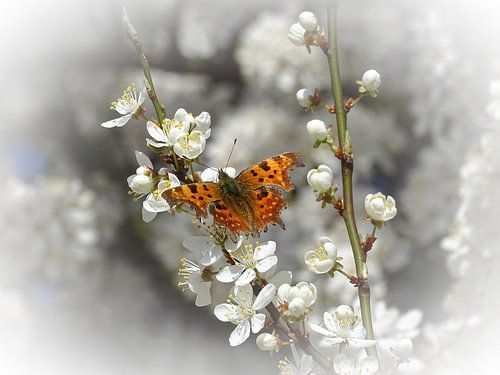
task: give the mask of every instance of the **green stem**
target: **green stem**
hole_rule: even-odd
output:
[[[357,277],[364,282],[358,288],[358,293],[361,309],[362,321],[367,333],[366,337],[369,339],[375,339],[372,322],[370,302],[370,290],[368,282],[368,271],[366,263],[366,255],[362,248],[355,219],[352,184],[353,166],[352,161],[341,160],[344,207],[343,217],[348,232],[349,238],[353,252]],[[338,4],[337,0],[327,0],[329,49],[327,55],[330,71],[332,89],[336,111],[339,145],[342,151],[350,155],[352,151],[348,129],[340,76],[337,45],[336,24],[337,8]],[[378,357],[376,346],[373,346],[366,349],[368,355]]]

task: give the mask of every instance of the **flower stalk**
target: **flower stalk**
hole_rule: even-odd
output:
[[[375,339],[372,322],[370,302],[370,290],[368,282],[368,270],[366,262],[366,254],[363,250],[359,236],[355,218],[352,182],[353,170],[352,147],[347,125],[347,121],[341,83],[338,57],[336,27],[336,23],[338,0],[328,0],[327,5],[328,37],[329,44],[327,54],[331,80],[332,90],[336,111],[335,110],[339,143],[339,147],[343,154],[350,155],[350,158],[341,158],[341,169],[343,192],[343,217],[348,233],[353,253],[357,277],[360,281],[358,288],[358,293],[361,309],[361,313],[363,325],[366,330],[366,337],[369,339]],[[366,349],[368,355],[374,356],[378,357],[376,347],[373,346]]]

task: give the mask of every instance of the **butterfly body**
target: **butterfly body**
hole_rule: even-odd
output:
[[[170,204],[185,204],[192,208],[198,217],[206,217],[209,212],[214,216],[214,224],[225,227],[234,235],[240,233],[258,235],[260,231],[265,231],[269,223],[279,225],[284,228],[280,215],[281,210],[286,207],[286,203],[281,194],[281,189],[287,191],[294,188],[289,178],[290,170],[298,166],[303,166],[299,153],[284,153],[262,161],[249,167],[234,178],[219,169],[219,182],[203,182],[184,185],[168,190],[163,195]]]

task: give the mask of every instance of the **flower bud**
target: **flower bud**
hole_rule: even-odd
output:
[[[313,140],[322,140],[326,138],[328,134],[328,130],[325,123],[321,120],[317,119],[314,119],[309,121],[306,125],[307,130]]]
[[[396,213],[397,215],[396,203],[393,197],[384,195],[379,192],[375,194],[368,194],[365,198],[365,209],[368,215],[372,220],[379,221],[387,221],[395,217]]]
[[[288,34],[288,38],[291,43],[297,46],[302,46],[305,44],[304,35],[306,30],[302,27],[300,23],[294,23],[290,28]]]
[[[209,128],[211,124],[211,116],[208,112],[204,111],[198,115],[195,119],[195,122],[197,126],[196,129],[202,132],[206,132]]]
[[[305,108],[309,108],[312,104],[310,97],[314,97],[314,91],[310,89],[301,89],[297,91],[296,96],[297,101],[300,106]]]
[[[380,86],[381,82],[381,78],[379,73],[375,70],[372,69],[365,72],[362,77],[361,81],[357,81],[358,85],[360,85],[359,92],[364,93],[362,92],[367,92],[373,97],[377,96],[378,90]]]
[[[306,304],[301,298],[297,297],[295,298],[294,298],[289,302],[288,309],[289,312],[292,317],[299,317],[303,315],[304,315],[306,308]]]
[[[336,317],[339,321],[351,321],[356,318],[356,316],[352,307],[348,305],[339,305],[334,311],[334,313]]]
[[[256,340],[256,344],[260,350],[265,351],[278,351],[279,347],[278,346],[278,340],[276,336],[272,334],[268,333],[263,333],[258,336]]]
[[[299,14],[299,24],[307,31],[314,31],[318,29],[319,24],[315,14],[312,12],[308,11],[304,11]]]
[[[324,165],[320,165],[318,168],[310,170],[307,175],[307,182],[315,191],[322,192],[328,191],[331,188],[333,180],[333,175],[332,171],[328,166]]]
[[[148,193],[152,191],[154,185],[152,177],[141,174],[136,174],[131,180],[129,184],[129,186],[134,193],[143,194]]]

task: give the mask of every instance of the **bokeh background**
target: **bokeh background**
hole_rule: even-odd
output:
[[[295,91],[303,87],[318,88],[325,96],[330,92],[326,61],[318,50],[310,55],[287,42],[287,31],[301,10],[314,10],[325,26],[325,1],[292,0],[237,2],[228,0],[60,1],[22,0],[2,5],[0,80],[3,94],[0,103],[0,170],[4,179],[0,203],[0,372],[8,374],[118,374],[275,373],[279,354],[269,358],[249,341],[238,348],[229,348],[227,338],[232,326],[214,320],[211,308],[195,308],[192,297],[177,288],[179,260],[188,254],[181,244],[184,237],[199,234],[188,218],[161,214],[150,224],[142,223],[139,204],[128,197],[126,177],[135,172],[134,150],[146,151],[144,124],[132,121],[122,129],[104,129],[98,124],[115,116],[108,106],[132,82],[141,83],[141,71],[136,55],[121,27],[121,8],[124,4],[141,37],[150,62],[157,91],[170,115],[181,106],[196,114],[206,109],[212,116],[212,133],[202,160],[211,166],[223,166],[234,137],[239,139],[231,164],[240,170],[266,156],[285,151],[301,151],[307,166],[293,174],[298,189],[289,196],[289,209],[283,214],[288,230],[271,229],[263,238],[278,241],[279,268],[294,270],[294,279],[316,282],[323,302],[316,310],[354,301],[355,291],[341,279],[319,280],[306,272],[302,254],[315,246],[319,235],[331,235],[347,260],[349,251],[344,225],[329,212],[320,209],[304,179],[308,169],[328,163],[338,176],[339,165],[324,149],[313,150],[304,124],[314,115],[304,113],[295,102]],[[348,115],[356,158],[355,197],[360,217],[365,193],[381,191],[397,198],[399,215],[382,231],[370,258],[376,335],[415,337],[416,372],[428,374],[484,373],[499,368],[499,295],[498,220],[500,91],[500,8],[495,1],[340,1],[339,16],[340,59],[345,95],[356,95],[355,81],[369,67],[381,72],[382,84],[379,98],[365,100]],[[226,289],[215,290],[215,300],[223,300]]]

